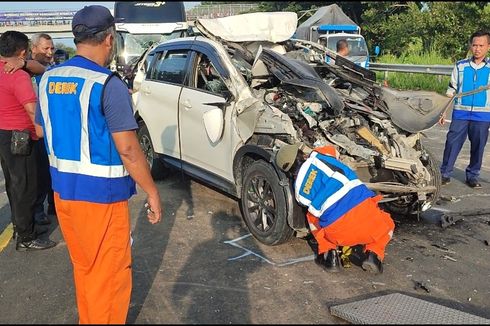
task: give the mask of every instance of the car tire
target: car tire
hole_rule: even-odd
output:
[[[246,170],[243,179],[241,193],[240,206],[244,220],[249,230],[255,238],[265,245],[278,245],[289,240],[293,234],[294,230],[288,225],[287,218],[287,210],[286,197],[278,176],[276,172],[272,166],[264,161],[258,160],[251,164]]]
[[[154,180],[161,180],[165,178],[167,174],[167,170],[163,162],[159,159],[157,154],[155,153],[148,129],[145,123],[140,122],[139,127],[137,134],[139,143],[147,161],[149,165],[151,174]]]

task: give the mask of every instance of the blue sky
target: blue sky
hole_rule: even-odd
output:
[[[0,11],[19,11],[42,10],[77,10],[82,8],[86,5],[96,4],[105,6],[109,8],[109,9],[113,9],[114,5],[113,1],[98,2],[84,1],[86,2],[70,1],[59,2],[55,1],[31,1],[5,2],[1,1],[0,4]],[[186,8],[190,8],[200,3],[201,2],[185,1],[184,4]]]

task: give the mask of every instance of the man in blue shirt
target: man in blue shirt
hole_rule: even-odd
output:
[[[72,29],[77,50],[73,58],[46,71],[39,84],[39,103],[36,113],[36,134],[44,136],[49,161],[58,220],[72,260],[80,324],[125,324],[132,288],[130,224],[128,200],[136,191],[135,181],[147,194],[147,219],[153,224],[160,222],[162,211],[158,188],[154,183],[147,163],[138,141],[135,130],[138,126],[134,118],[130,95],[125,84],[107,68],[112,59],[115,49],[115,25],[114,18],[107,7],[92,5],[79,10],[73,17]]]
[[[467,137],[469,138],[471,146],[470,162],[466,169],[466,184],[472,188],[481,188],[478,178],[482,164],[484,149],[488,138],[490,123],[490,89],[455,99],[453,108],[452,119],[447,136],[442,163],[440,169],[442,176],[442,184],[448,184],[457,157]],[[450,83],[446,93],[449,97],[483,87],[488,86],[490,74],[490,61],[486,56],[490,48],[490,33],[483,31],[477,31],[470,36],[470,49],[473,54],[471,58],[458,61],[454,67]],[[444,125],[445,117],[441,116],[440,123]]]

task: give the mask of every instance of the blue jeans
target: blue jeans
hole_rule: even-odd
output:
[[[488,139],[490,122],[475,121],[467,120],[452,120],[447,135],[443,157],[443,161],[440,170],[443,177],[450,177],[457,157],[467,137],[469,138],[471,147],[469,164],[466,169],[466,180],[476,180],[480,173],[485,146]]]

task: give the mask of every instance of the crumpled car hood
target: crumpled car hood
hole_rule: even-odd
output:
[[[443,110],[451,99],[435,92],[423,91],[399,91],[384,87],[383,86],[381,96],[386,103],[393,123],[402,129],[414,133],[419,132],[430,128],[437,123]]]
[[[341,98],[333,88],[326,84],[316,72],[314,69],[304,62],[299,60],[289,58],[281,55],[272,50],[264,49],[258,55],[258,59],[263,61],[269,71],[277,77],[283,83],[301,87],[316,89],[330,105],[336,114],[338,114],[344,109],[344,104]]]
[[[297,23],[297,14],[293,12],[259,12],[212,19],[199,19],[195,21],[195,26],[203,35],[216,37],[229,42],[248,42],[257,41],[282,42],[291,38],[296,31]]]

